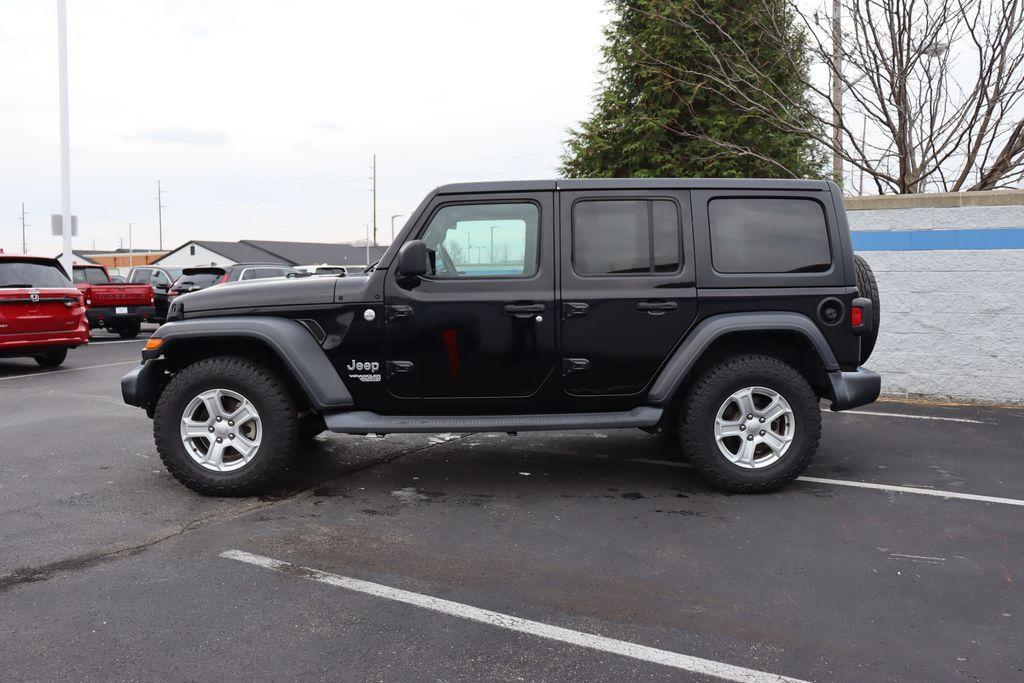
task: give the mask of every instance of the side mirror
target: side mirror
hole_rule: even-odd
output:
[[[425,242],[421,240],[411,240],[403,245],[398,252],[396,264],[398,274],[407,277],[420,277],[427,274],[427,247]]]

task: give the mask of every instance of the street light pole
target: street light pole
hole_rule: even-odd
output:
[[[69,105],[68,100],[68,85],[66,0],[57,0],[58,33],[60,134],[61,177],[62,237],[62,254],[61,263],[70,278],[73,264],[70,185]]]
[[[393,243],[395,240],[395,219],[401,217],[401,214],[396,214],[391,216],[391,242]]]

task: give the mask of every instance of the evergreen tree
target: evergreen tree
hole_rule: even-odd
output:
[[[590,118],[571,131],[561,171],[568,177],[822,177],[825,159],[822,150],[801,131],[812,124],[804,108],[794,108],[791,124],[758,116],[740,102],[731,102],[711,91],[703,75],[713,73],[715,60],[728,60],[741,49],[757,68],[748,74],[752,84],[748,97],[771,97],[765,93],[785,94],[785,98],[806,102],[805,80],[809,66],[803,33],[797,29],[785,0],[608,0],[613,19],[605,30],[602,90],[595,96],[595,108]]]

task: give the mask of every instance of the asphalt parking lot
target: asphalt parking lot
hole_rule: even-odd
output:
[[[154,449],[149,419],[120,400],[118,379],[137,359],[143,342],[108,338],[72,352],[62,369],[42,372],[31,360],[0,360],[0,670],[6,680],[246,679],[441,680],[702,680],[723,677],[738,680],[1004,680],[1024,678],[1024,408],[940,407],[883,401],[859,413],[826,414],[821,452],[804,479],[773,495],[729,496],[705,487],[662,440],[636,430],[499,435],[390,436],[384,439],[322,435],[297,464],[294,479],[276,495],[257,499],[207,499],[180,487],[164,470]]]

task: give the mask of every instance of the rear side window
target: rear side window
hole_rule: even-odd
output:
[[[65,288],[71,285],[67,278],[55,264],[33,261],[22,261],[0,260],[0,288],[28,287],[33,288]]]
[[[674,202],[666,200],[642,200],[590,200],[577,202],[572,209],[573,268],[579,275],[590,276],[636,274],[675,273],[681,268],[681,234],[678,208]]]
[[[129,282],[132,283],[149,283],[151,270],[149,269],[137,269],[132,272]]]
[[[251,268],[244,271],[241,280],[263,279],[279,277],[283,277],[287,271],[279,268]]]
[[[753,273],[791,273],[827,271],[831,265],[830,246],[824,210],[818,202],[809,199],[787,198],[736,197],[713,199],[708,206],[713,265],[717,272],[730,274]]]

